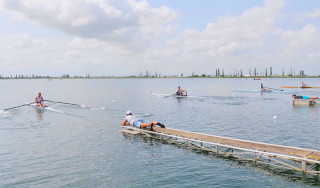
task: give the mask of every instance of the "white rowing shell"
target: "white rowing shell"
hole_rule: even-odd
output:
[[[169,94],[150,94],[156,96],[170,97],[185,98],[198,98],[203,99],[208,97],[197,96],[183,95]]]
[[[36,104],[32,104],[30,105],[38,109],[51,111],[59,113],[63,113],[64,112],[59,110],[46,106],[48,107],[42,107],[36,105]]]

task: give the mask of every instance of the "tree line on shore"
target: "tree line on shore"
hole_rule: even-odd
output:
[[[68,74],[64,74],[61,76],[51,76],[33,75],[35,74],[29,75],[13,75],[4,77],[0,75],[0,79],[84,79],[115,78],[179,78],[177,77],[184,78],[195,78],[199,77],[220,78],[253,78],[257,77],[262,78],[284,78],[315,77],[320,77],[320,74],[311,76],[305,74],[304,70],[299,70],[297,75],[295,72],[295,70],[292,66],[286,74],[283,68],[281,74],[273,74],[273,70],[271,66],[264,69],[250,68],[248,70],[248,74],[243,73],[242,69],[233,69],[233,71],[226,74],[224,68],[218,68],[215,70],[215,74],[196,74],[194,70],[191,75],[186,76],[182,73],[179,75],[162,75],[157,72],[154,73],[156,74],[152,74],[147,70],[144,75],[141,70],[139,75],[124,76],[92,76],[88,73],[84,76],[71,76]]]

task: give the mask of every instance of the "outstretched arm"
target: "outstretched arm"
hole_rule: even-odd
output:
[[[125,126],[129,124],[125,118],[121,123],[122,126]]]

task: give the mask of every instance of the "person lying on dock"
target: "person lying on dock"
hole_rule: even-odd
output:
[[[136,118],[136,116],[133,116],[131,111],[127,111],[126,113],[126,117],[124,119],[121,123],[122,126],[130,125],[134,126],[138,128],[145,128],[150,127],[150,131],[153,131],[153,125],[158,125],[162,128],[165,128],[165,126],[161,123],[160,122],[144,120],[139,118]]]
[[[36,97],[35,96],[35,101],[37,105],[38,106],[42,107],[46,107],[47,106],[43,103],[44,101],[43,96],[42,98],[41,93],[40,91]]]
[[[319,99],[319,97],[314,97],[302,96],[298,96],[295,94],[292,95],[292,96],[294,100],[297,99]]]
[[[177,89],[176,95],[184,95],[184,92],[188,92],[185,90],[181,89],[180,85],[179,87],[178,85],[178,91]],[[186,94],[185,93],[185,95],[186,95]]]

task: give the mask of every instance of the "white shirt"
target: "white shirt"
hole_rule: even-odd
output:
[[[131,125],[133,125],[133,123],[136,119],[136,117],[132,115],[127,115],[124,119]]]

